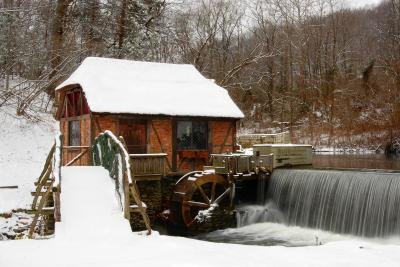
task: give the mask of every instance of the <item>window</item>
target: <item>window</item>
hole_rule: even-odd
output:
[[[71,120],[73,121],[69,121],[69,146],[80,146],[81,137],[80,130],[80,121],[78,120]]]
[[[177,146],[178,150],[207,150],[208,134],[208,127],[207,122],[201,121],[178,121],[177,124]]]

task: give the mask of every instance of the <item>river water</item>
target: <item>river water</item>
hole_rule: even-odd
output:
[[[277,245],[288,246],[312,246],[319,245],[334,241],[350,239],[366,239],[366,237],[358,236],[356,231],[353,233],[346,231],[341,234],[320,229],[325,227],[310,227],[305,223],[293,225],[293,220],[289,220],[287,211],[283,211],[281,206],[278,208],[276,203],[267,198],[267,203],[263,205],[250,205],[238,207],[238,224],[237,228],[225,229],[202,235],[197,238],[214,242],[232,243],[252,245],[271,246]],[[316,154],[313,158],[313,167],[317,169],[370,169],[389,170],[394,173],[389,175],[397,176],[400,169],[400,160],[397,158],[388,158],[382,154],[345,154],[336,155],[328,154]],[[397,233],[392,236],[385,236],[385,238],[375,237],[368,237],[368,240],[381,242],[400,243],[400,237]],[[308,208],[302,207],[296,217],[302,216],[308,218],[309,214],[304,214],[301,209],[309,212]],[[308,192],[298,192],[297,198],[302,195],[307,197]],[[304,201],[300,199],[290,205],[300,205]],[[395,205],[397,205],[398,197],[394,195]],[[337,198],[343,202],[343,195]],[[381,211],[383,207],[378,207],[377,210]],[[349,195],[354,198],[354,192]],[[349,197],[349,204],[352,200]],[[350,224],[346,220],[345,224]],[[376,196],[381,195],[377,192]],[[346,200],[343,204],[347,205]]]
[[[366,169],[375,169],[396,170],[400,170],[400,158],[393,156],[389,157],[384,154],[336,154],[318,153],[313,155],[313,167],[318,168],[339,168]]]

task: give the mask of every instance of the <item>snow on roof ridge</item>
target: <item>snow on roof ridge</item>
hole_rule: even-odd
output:
[[[192,116],[217,117],[242,118],[243,114],[229,96],[228,91],[202,75],[192,64],[176,64],[108,58],[94,57],[86,57],[72,75],[55,89],[58,90],[68,85],[79,84],[85,93],[90,109],[94,112],[123,113],[159,115]]]
[[[121,59],[108,57],[104,57],[88,56],[82,62],[82,63],[88,60],[96,59],[97,60],[104,60],[119,61],[123,62],[123,61],[131,63],[134,62],[139,63],[150,64],[169,65],[187,66],[194,67],[192,64],[182,63],[168,63],[152,61],[133,60],[127,59]]]

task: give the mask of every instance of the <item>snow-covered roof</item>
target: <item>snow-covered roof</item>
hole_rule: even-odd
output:
[[[243,114],[230,97],[226,90],[200,74],[193,65],[181,64],[169,64],[94,57],[87,57],[72,75],[55,89],[59,90],[68,85],[79,84],[84,92],[89,106],[92,112],[121,113],[155,115],[190,116],[237,118],[244,118]]]

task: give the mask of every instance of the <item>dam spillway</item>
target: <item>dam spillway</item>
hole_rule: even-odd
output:
[[[319,229],[339,233],[370,237],[384,237],[400,234],[400,173],[364,171],[317,170],[275,169],[269,182],[266,198],[265,210],[258,208],[243,209],[237,214],[241,225],[272,220],[276,222],[278,212],[280,220],[284,224]],[[256,216],[249,214],[256,212]]]

